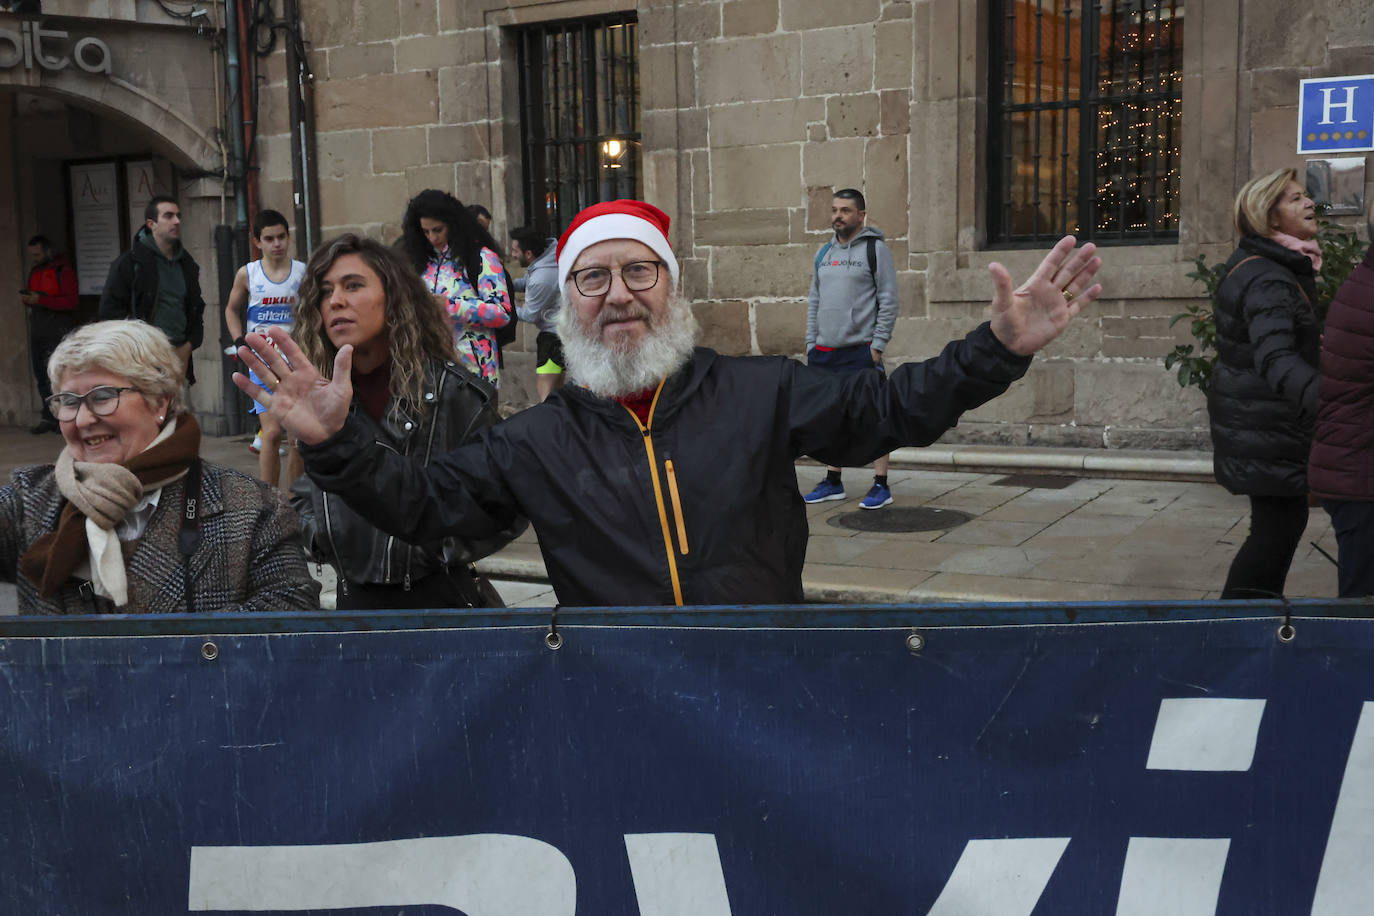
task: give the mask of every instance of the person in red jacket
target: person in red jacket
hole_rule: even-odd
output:
[[[1335,294],[1326,316],[1319,369],[1318,408],[1307,476],[1309,487],[1331,517],[1338,544],[1338,594],[1343,598],[1374,596],[1374,246]],[[1374,207],[1369,215],[1370,236],[1374,239]]]
[[[63,255],[53,253],[51,243],[45,236],[36,235],[28,240],[27,250],[32,266],[27,285],[20,297],[29,310],[30,349],[32,368],[42,404],[41,420],[29,430],[34,434],[59,432],[59,424],[49,409],[48,400],[52,394],[47,368],[48,359],[62,338],[75,327],[78,290],[76,273]]]

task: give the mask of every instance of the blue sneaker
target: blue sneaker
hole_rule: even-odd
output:
[[[843,483],[832,483],[827,480],[823,479],[811,492],[804,496],[804,502],[810,504],[835,500],[841,500],[845,498]]]
[[[860,503],[860,507],[864,509],[878,509],[893,502],[893,498],[889,488],[881,484],[875,483]]]

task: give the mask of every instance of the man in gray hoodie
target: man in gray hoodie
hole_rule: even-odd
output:
[[[894,261],[881,230],[865,226],[866,204],[862,193],[850,187],[836,191],[832,200],[832,224],[836,233],[816,254],[808,302],[806,341],[808,365],[836,372],[852,372],[873,369],[883,371],[882,355],[892,334],[899,309]],[[886,455],[874,461],[874,484],[860,503],[862,509],[877,509],[893,502],[887,479],[889,459]],[[808,503],[845,499],[840,468],[828,466],[826,478],[803,498]]]
[[[526,269],[524,277],[512,279],[511,284],[514,291],[524,293],[524,303],[516,309],[520,319],[537,327],[536,348],[536,390],[540,402],[563,383],[565,359],[560,341],[555,330],[555,321],[560,297],[557,272],[556,239],[548,238],[535,226],[523,226],[511,231],[511,257]]]

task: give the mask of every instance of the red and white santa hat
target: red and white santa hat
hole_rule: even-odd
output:
[[[668,240],[669,218],[667,214],[652,205],[637,200],[622,199],[596,204],[583,209],[574,219],[557,243],[558,276],[559,288],[563,289],[568,276],[579,255],[590,246],[610,239],[628,239],[638,241],[649,247],[667,266],[674,284],[678,281],[679,268]]]

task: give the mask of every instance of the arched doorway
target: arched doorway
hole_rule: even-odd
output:
[[[143,91],[119,80],[59,80],[61,87],[27,85],[21,71],[0,71],[0,123],[13,141],[0,145],[0,224],[12,227],[13,242],[0,247],[0,288],[18,290],[27,284],[26,243],[34,235],[45,235],[76,269],[82,295],[81,315],[93,316],[109,263],[126,247],[141,221],[142,206],[154,192],[182,196],[186,228],[183,242],[202,267],[207,302],[216,299],[212,236],[214,223],[221,221],[218,149],[210,142],[210,133]],[[0,356],[0,424],[28,426],[37,416],[38,401],[28,349],[27,310],[13,292],[0,298],[0,317],[24,343]],[[212,383],[195,392],[195,401],[217,404],[216,373],[209,364],[201,375]],[[214,355],[213,332],[202,351]]]

